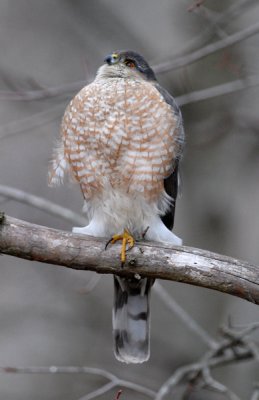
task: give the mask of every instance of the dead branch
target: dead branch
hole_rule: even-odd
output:
[[[87,220],[82,216],[70,210],[52,202],[19,189],[12,187],[0,184],[0,196],[3,196],[9,199],[15,200],[21,203],[23,203],[36,208],[42,211],[44,211],[57,217],[60,217],[65,220],[70,222],[79,224],[83,223],[87,223]]]
[[[55,97],[63,95],[64,93],[68,93],[76,91],[80,89],[88,83],[85,79],[81,81],[77,81],[65,84],[58,86],[39,89],[25,90],[12,91],[6,90],[1,90],[1,95],[0,99],[8,100],[12,100],[12,101],[16,100],[29,101],[36,100],[44,98]]]
[[[185,105],[205,100],[210,99],[229,94],[239,91],[244,90],[250,87],[259,86],[259,76],[248,76],[247,78],[241,79],[236,80],[204,89],[191,92],[177,97],[176,99],[179,106]]]
[[[118,377],[106,370],[102,369],[83,366],[84,367],[72,366],[60,366],[40,367],[36,366],[24,367],[8,367],[0,366],[0,373],[11,374],[89,374],[99,376],[107,379],[109,382],[100,387],[96,390],[87,394],[78,400],[89,400],[97,397],[107,392],[116,387],[122,387],[130,389],[151,398],[155,397],[156,393],[150,389],[142,385],[129,381],[122,379]]]
[[[0,185],[0,195],[6,196],[10,199],[30,205],[48,213],[77,224],[83,223],[84,220],[82,216],[73,212],[71,215],[71,210],[60,206],[45,199],[11,187],[3,185]],[[214,348],[217,344],[207,331],[179,305],[160,283],[156,282],[154,287],[154,291],[160,299],[185,325],[191,331],[195,334],[210,348]],[[82,290],[81,288],[79,293],[86,294],[93,290],[93,289],[99,281],[101,275],[95,274],[87,285]]]
[[[214,349],[219,345],[204,328],[188,313],[183,309],[181,305],[177,303],[174,299],[158,281],[153,288],[153,290],[170,310],[184,323],[185,327],[200,338],[209,348]]]
[[[200,360],[194,363],[179,367],[170,378],[165,381],[156,392],[142,385],[119,378],[107,370],[83,366],[51,366],[47,367],[35,366],[24,367],[24,366],[15,367],[5,366],[0,366],[0,373],[9,374],[93,374],[105,378],[109,381],[97,389],[80,398],[79,400],[91,400],[106,393],[116,387],[122,387],[127,388],[151,398],[155,400],[162,400],[174,388],[181,384],[184,384],[189,394],[195,390],[206,388],[223,394],[232,400],[239,400],[236,394],[212,376],[212,370],[223,365],[230,365],[249,360],[254,360],[258,362],[256,355],[258,351],[258,346],[248,337],[252,332],[259,328],[259,323],[256,322],[246,327],[242,327],[238,330],[228,327],[223,327],[221,331],[223,338],[204,354]],[[251,400],[258,400],[258,386],[256,383]],[[256,347],[257,352],[253,351]]]
[[[89,270],[104,274],[115,274],[127,277],[134,275],[170,280],[187,283],[220,291],[245,299],[255,304],[259,304],[259,272],[258,267],[236,259],[203,250],[187,247],[175,247],[166,243],[140,242],[128,253],[127,262],[124,268],[120,268],[120,258],[118,248],[115,244],[105,251],[105,239],[89,237],[82,235],[78,235],[33,224],[1,214],[0,219],[0,252],[9,255],[34,261],[63,266],[79,270]]]
[[[204,387],[217,392],[224,394],[231,400],[240,400],[239,397],[224,385],[216,380],[212,376],[212,370],[219,366],[226,365],[250,359],[254,360],[258,362],[257,356],[258,346],[252,341],[248,337],[253,331],[259,327],[259,323],[255,323],[239,331],[234,330],[227,327],[222,328],[223,339],[219,342],[215,348],[207,351],[201,359],[200,361],[180,367],[175,372],[160,388],[157,393],[155,400],[162,400],[172,389],[180,384],[180,383],[191,384],[191,391],[200,384],[200,387]]]
[[[244,29],[215,42],[204,46],[188,54],[176,57],[172,60],[166,61],[152,66],[155,73],[159,74],[171,71],[191,64],[205,57],[218,51],[238,43],[258,33],[259,31],[259,23],[256,23]],[[87,80],[84,81],[74,82],[60,86],[34,90],[21,90],[17,92],[7,91],[0,91],[0,99],[9,100],[15,100],[30,101],[43,98],[60,96],[66,93],[77,91],[90,82]]]
[[[185,66],[189,65],[213,53],[238,43],[258,33],[259,31],[259,23],[255,23],[255,24],[248,27],[227,37],[213,43],[207,45],[189,54],[181,56],[171,61],[167,61],[153,66],[154,72],[157,73],[162,73],[166,72]]]
[[[248,8],[254,3],[258,0],[239,0],[230,5],[225,11],[221,13],[211,20],[210,24],[207,25],[207,27],[203,28],[199,34],[190,40],[185,44],[180,52],[174,55],[174,58],[184,55],[196,48],[200,47],[209,41],[215,32],[219,37],[222,37],[218,35],[220,27],[225,27],[231,23],[232,23],[235,18],[242,14],[243,10]]]
[[[14,120],[4,125],[0,126],[0,140],[6,138],[6,137],[10,138],[10,136],[18,134],[21,132],[30,132],[30,130],[35,129],[52,121],[56,119],[61,119],[62,115],[64,111],[64,102],[55,106],[52,106],[46,110],[35,113],[27,117],[18,119],[19,120]]]

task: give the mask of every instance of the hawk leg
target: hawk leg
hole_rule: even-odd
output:
[[[120,252],[121,258],[121,264],[123,268],[123,266],[126,260],[126,251],[127,251],[133,248],[134,244],[134,239],[132,235],[125,229],[124,228],[124,232],[121,234],[119,234],[113,235],[111,239],[106,243],[106,249],[109,244],[113,244],[120,240],[122,241],[121,254]]]

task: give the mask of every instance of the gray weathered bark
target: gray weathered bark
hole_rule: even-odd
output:
[[[129,277],[135,274],[142,276],[183,282],[224,292],[247,300],[259,305],[259,267],[250,264],[236,259],[199,249],[187,247],[175,247],[168,244],[154,243],[145,241],[137,243],[127,256],[127,261],[124,267],[120,267],[120,257],[118,245],[114,245],[105,250],[105,239],[73,234],[33,224],[1,214],[0,219],[0,253],[44,263],[59,265],[78,270],[90,270],[99,273],[110,273]]]

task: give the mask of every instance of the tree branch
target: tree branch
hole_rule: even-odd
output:
[[[57,265],[80,270],[89,270],[105,274],[109,273],[127,277],[137,274],[141,276],[170,280],[187,283],[220,291],[245,299],[259,305],[259,272],[258,267],[236,259],[202,250],[188,247],[175,247],[166,243],[139,242],[128,254],[127,262],[124,268],[120,268],[120,257],[116,244],[105,251],[105,239],[88,237],[83,235],[78,235],[33,224],[0,214],[0,253],[35,261]]]
[[[62,207],[43,198],[36,196],[15,188],[3,185],[0,185],[0,194],[10,199],[27,204],[48,213],[77,224],[85,223],[83,216],[73,212],[69,209]],[[161,284],[157,282],[154,287],[154,291],[166,306],[177,315],[180,320],[209,347],[214,348],[216,343],[206,330],[198,324],[196,320],[194,319],[172,298]],[[92,291],[101,277],[101,275],[94,274],[88,283],[84,288],[80,289],[80,293],[86,294]]]
[[[217,33],[216,28],[228,25],[233,22],[234,19],[240,15],[243,11],[243,9],[247,10],[252,4],[257,2],[257,0],[239,0],[241,1],[236,1],[231,5],[230,5],[228,9],[222,13],[221,13],[206,27],[202,29],[201,33],[196,36],[187,43],[182,49],[179,53],[174,55],[174,59],[191,51],[195,48],[200,47],[204,44],[209,40],[210,40],[214,33]]]
[[[5,197],[28,205],[36,208],[40,210],[61,218],[67,221],[78,224],[87,223],[86,218],[66,208],[52,202],[19,189],[12,187],[0,184],[0,195]]]
[[[181,305],[176,302],[173,297],[169,295],[169,294],[161,284],[157,282],[153,289],[154,291],[164,303],[185,325],[190,331],[198,336],[209,348],[213,349],[217,348],[218,344],[201,325],[197,323],[197,321],[182,308]]]
[[[258,352],[258,349],[254,342],[251,342],[247,336],[253,332],[258,327],[258,323],[251,325],[240,331],[236,331],[227,327],[222,328],[222,332],[225,337],[222,341],[218,343],[216,348],[208,350],[200,361],[180,367],[175,371],[173,375],[162,384],[157,393],[155,400],[162,400],[169,392],[173,388],[177,386],[182,382],[192,384],[192,391],[200,380],[201,382],[202,380],[203,386],[225,394],[232,400],[239,400],[239,398],[229,389],[214,379],[211,375],[212,369],[213,369],[219,366],[232,364],[241,361],[252,359],[257,361],[253,348],[256,347]],[[253,343],[252,350],[251,347],[251,343]]]
[[[259,85],[259,76],[248,76],[247,78],[235,80],[225,83],[204,89],[199,90],[188,93],[177,97],[176,100],[179,106],[185,105],[221,96],[229,94],[246,89],[250,87],[254,87]]]
[[[162,63],[153,66],[154,72],[158,74],[159,73],[163,73],[182,67],[189,65],[207,56],[225,48],[231,46],[244,40],[258,33],[259,31],[259,23],[256,23],[244,29],[216,42],[209,44],[193,52],[186,55],[181,56],[171,61],[166,61]]]
[[[176,57],[172,60],[167,61],[151,66],[156,74],[168,72],[191,64],[207,56],[225,48],[236,44],[258,33],[259,31],[259,23],[255,23],[249,27],[235,33],[215,42],[204,46],[190,53]],[[50,97],[54,97],[62,95],[66,93],[78,91],[87,84],[89,83],[89,78],[88,80],[73,82],[59,86],[33,90],[24,90],[16,91],[0,90],[0,99],[6,100],[29,101]]]
[[[110,381],[93,392],[80,398],[79,400],[89,400],[101,395],[109,391],[115,387],[121,387],[128,388],[142,394],[146,395],[147,397],[154,398],[156,394],[155,392],[148,388],[130,381],[127,381],[118,377],[106,370],[102,369],[83,366],[84,367],[72,366],[61,366],[39,367],[35,366],[27,367],[8,367],[0,366],[0,373],[17,374],[90,374],[98,376],[105,378]]]

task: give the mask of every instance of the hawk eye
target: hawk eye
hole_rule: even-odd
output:
[[[136,66],[134,61],[127,59],[126,58],[125,62],[124,62],[127,67],[131,68],[135,68]]]

